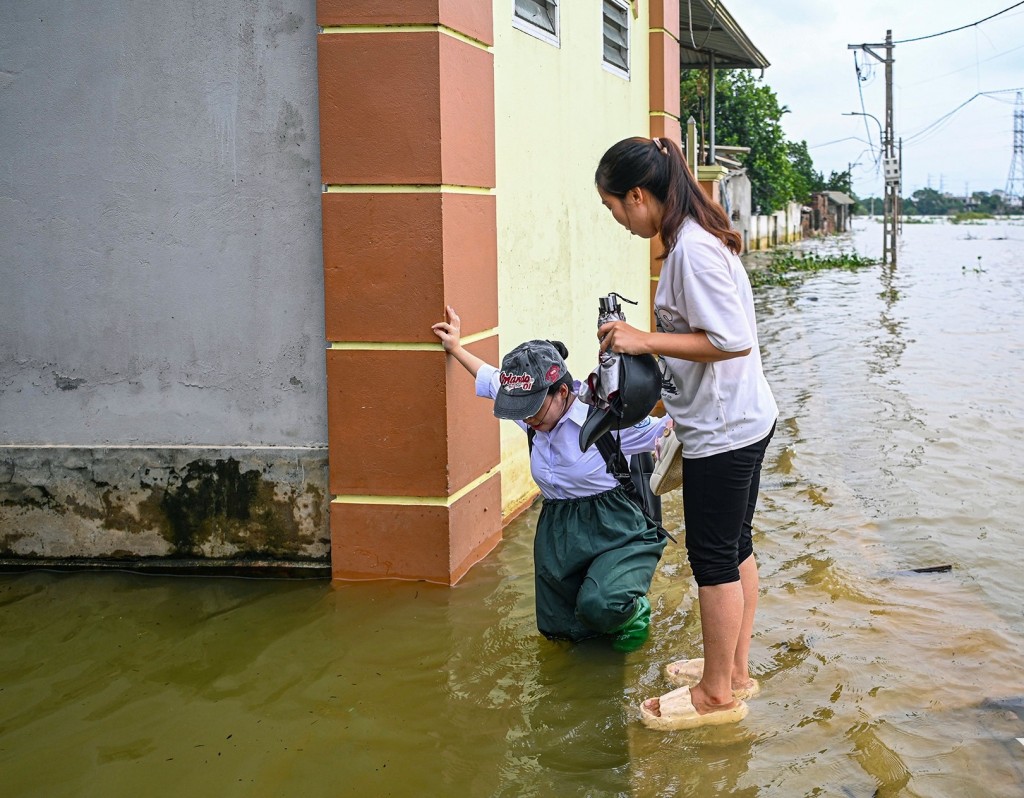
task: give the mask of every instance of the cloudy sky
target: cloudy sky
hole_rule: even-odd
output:
[[[879,127],[872,119],[842,113],[862,110],[854,56],[861,67],[863,109],[884,123],[885,101],[884,65],[862,51],[848,50],[847,44],[882,43],[889,28],[895,41],[927,36],[975,22],[1012,6],[1017,7],[975,27],[926,40],[899,44],[894,48],[894,124],[897,137],[903,138],[903,195],[928,186],[959,194],[1005,188],[1012,159],[1015,90],[971,99],[976,94],[1008,89],[1024,91],[1024,5],[1017,0],[975,0],[969,3],[940,0],[861,0],[857,3],[822,0],[724,0],[727,10],[771,63],[763,77],[790,112],[782,120],[788,139],[806,141],[819,172],[843,171],[853,163],[854,191],[862,196],[881,194],[883,182],[875,161],[879,148]],[[686,31],[686,2],[682,2],[682,29]],[[945,118],[965,101],[965,107]]]

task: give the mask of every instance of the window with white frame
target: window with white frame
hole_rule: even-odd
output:
[[[605,69],[624,78],[628,79],[630,74],[629,49],[630,34],[629,25],[629,3],[625,0],[603,0],[603,64]]]
[[[559,0],[513,0],[514,5],[513,18],[513,26],[518,29],[554,45],[559,46]]]

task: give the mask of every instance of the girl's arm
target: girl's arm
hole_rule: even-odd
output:
[[[666,434],[671,434],[673,423],[669,417],[657,417],[649,416],[634,426],[625,428],[617,433],[613,432],[609,434],[619,435],[620,444],[623,454],[630,455],[646,452],[655,452],[657,457],[660,453],[662,440]]]
[[[471,374],[476,377],[482,366],[488,365],[484,360],[470,353],[461,346],[461,322],[460,318],[451,306],[446,306],[446,321],[432,325],[432,330],[441,340],[442,345],[446,352],[452,356]]]
[[[751,352],[750,348],[732,352],[723,351],[715,346],[703,331],[688,333],[662,333],[641,331],[622,321],[614,321],[601,326],[598,331],[601,351],[609,350],[635,355],[644,354],[653,354],[701,363],[712,363],[745,356]]]

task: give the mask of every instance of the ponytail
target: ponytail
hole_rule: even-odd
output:
[[[595,174],[595,181],[599,188],[608,194],[622,198],[634,187],[645,189],[662,204],[663,212],[659,234],[665,249],[658,259],[664,259],[674,248],[684,221],[689,217],[718,239],[735,255],[742,250],[742,237],[731,226],[723,208],[707,196],[685,162],[681,149],[675,142],[666,137],[651,139],[636,137],[623,140],[612,146],[602,157]]]

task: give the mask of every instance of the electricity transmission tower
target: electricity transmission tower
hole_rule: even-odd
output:
[[[1024,205],[1024,95],[1017,91],[1014,114],[1013,154],[1005,191],[1005,201],[1007,205]]]

